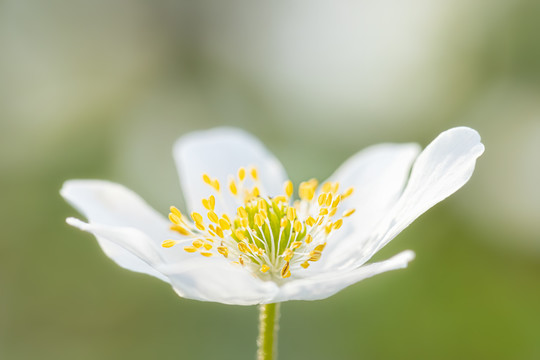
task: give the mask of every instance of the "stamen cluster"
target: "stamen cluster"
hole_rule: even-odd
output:
[[[353,193],[352,187],[339,194],[339,182],[327,182],[318,189],[318,182],[314,179],[300,183],[298,190],[299,200],[292,201],[293,185],[290,179],[284,183],[284,195],[272,197],[261,196],[259,175],[256,168],[248,169],[253,187],[246,186],[246,168],[240,168],[236,176],[229,179],[228,190],[238,204],[235,215],[216,214],[216,195],[219,201],[223,201],[220,182],[203,173],[202,180],[217,194],[201,200],[206,212],[207,223],[200,213],[192,212],[189,219],[175,207],[171,205],[169,218],[172,223],[171,229],[184,236],[182,240],[165,240],[161,246],[169,248],[179,243],[184,243],[184,251],[208,257],[217,255],[230,259],[232,263],[245,267],[258,276],[272,279],[287,278],[291,276],[291,270],[310,267],[310,263],[319,260],[331,234],[342,226],[344,218],[352,214],[354,209],[347,210],[335,218],[341,201]]]

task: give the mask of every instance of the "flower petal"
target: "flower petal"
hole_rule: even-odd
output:
[[[154,243],[159,244],[170,236],[168,221],[159,213],[149,206],[145,201],[132,191],[119,184],[100,180],[69,180],[64,183],[60,193],[67,201],[87,218],[89,222],[124,227],[132,227],[140,230],[153,239]]]
[[[221,184],[224,204],[216,203],[216,209],[221,212],[235,212],[237,204],[226,189],[228,185],[228,175],[235,175],[240,167],[248,168],[252,166],[257,167],[262,187],[261,192],[270,195],[275,195],[282,192],[282,186],[286,178],[286,173],[279,161],[268,151],[260,141],[251,135],[241,130],[232,128],[217,128],[215,129],[191,133],[179,139],[176,143],[173,151],[188,208],[193,211],[204,212],[201,202],[202,197],[208,197],[212,192],[210,187],[202,181],[202,175],[206,173],[212,178],[217,178]]]
[[[95,235],[101,247],[106,254],[119,265],[129,270],[148,274],[167,282],[169,280],[154,268],[158,264],[163,263],[163,259],[157,251],[151,240],[141,231],[134,228],[124,227],[117,227],[100,224],[89,224],[74,218],[69,218],[65,221],[71,225],[80,229],[91,233]]]
[[[465,127],[459,127],[445,131],[429,144],[419,156],[413,166],[409,181],[402,195],[377,232],[373,234],[369,246],[365,247],[359,255],[360,260],[357,264],[367,261],[370,257],[391,240],[424,212],[462,187],[471,177],[475,167],[476,159],[484,152],[484,147],[480,140],[480,136],[475,130]]]
[[[395,203],[402,192],[408,177],[412,163],[420,151],[419,145],[411,143],[407,144],[382,144],[369,147],[359,152],[347,160],[327,181],[339,181],[342,191],[350,187],[354,188],[353,194],[340,203],[340,209],[346,210],[352,208],[356,210],[350,218],[345,218],[342,228],[334,233],[332,238],[328,242],[325,253],[319,262],[310,268],[314,271],[347,266],[344,257],[348,257],[352,248],[362,247],[363,242]]]
[[[353,270],[329,273],[323,273],[319,275],[307,278],[297,280],[293,280],[283,285],[280,289],[279,295],[267,302],[280,302],[290,300],[318,300],[326,298],[334,294],[348,286],[365,279],[384,272],[407,267],[408,263],[414,259],[414,252],[407,250],[387,260],[359,267]]]
[[[234,305],[251,305],[263,303],[268,299],[275,297],[279,290],[277,285],[270,281],[261,281],[243,267],[233,265],[223,259],[204,258],[202,262],[198,259],[188,260],[180,264],[169,264],[161,266],[158,270],[169,277],[172,286],[179,296],[196,300],[217,302]]]

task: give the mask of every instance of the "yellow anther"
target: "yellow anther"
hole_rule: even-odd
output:
[[[251,195],[254,198],[256,198],[260,196],[260,192],[259,188],[255,186],[252,190]]]
[[[334,221],[333,228],[337,230],[338,229],[342,226],[343,222],[343,220],[342,219],[338,219],[335,223]]]
[[[202,225],[203,221],[203,217],[200,214],[196,212],[192,212],[191,215],[192,219],[197,223],[201,223]]]
[[[169,219],[172,223],[176,225],[180,225],[181,224],[181,220],[178,216],[173,213],[170,213],[169,215]]]
[[[193,241],[192,244],[195,248],[200,248],[203,246],[204,242],[201,239],[197,239]]]
[[[297,233],[301,231],[302,229],[302,223],[298,220],[296,220],[294,224],[294,228]]]
[[[341,196],[342,199],[344,199],[348,197],[354,192],[354,188],[352,187],[348,188]]]
[[[244,253],[245,253],[249,251],[249,247],[243,242],[239,242],[237,246],[240,251]]]
[[[213,254],[209,252],[201,252],[200,254],[205,257],[209,257],[213,256]]]
[[[258,180],[258,172],[256,168],[254,167],[253,166],[250,170],[250,174],[253,179],[254,180]]]
[[[240,169],[239,167],[238,173],[238,177],[241,182],[244,181],[246,175],[246,171],[245,168],[241,167]]]
[[[323,223],[325,219],[324,216],[319,216],[317,225],[322,225],[322,223]]]
[[[241,223],[244,228],[249,228],[249,220],[246,218],[245,218],[241,220]]]
[[[332,223],[328,223],[325,227],[325,232],[327,235],[330,234],[333,228],[332,225]]]
[[[292,222],[293,221],[296,219],[296,209],[293,207],[288,207],[287,212],[287,216],[288,220]]]
[[[266,220],[268,218],[267,213],[266,211],[260,210],[258,214],[264,219],[262,220]]]
[[[197,252],[197,248],[193,246],[188,246],[184,247],[184,250],[187,252],[192,253]]]
[[[231,226],[230,227],[230,222],[224,218],[220,219],[219,220],[219,226],[224,230],[229,230]]]
[[[204,243],[203,246],[206,250],[210,250],[212,247],[212,245],[208,243]]]
[[[227,247],[223,246],[219,246],[218,248],[217,246],[217,251],[226,258],[228,258],[228,251]]]
[[[207,199],[203,198],[202,201],[202,205],[208,210],[212,210],[210,206],[209,201]]]
[[[286,249],[283,254],[284,258],[285,261],[289,262],[292,258],[294,254],[294,251],[290,249]]]
[[[292,196],[293,192],[293,183],[289,180],[287,180],[284,185],[284,189],[287,196],[289,199]]]
[[[310,261],[314,262],[319,261],[322,255],[321,251],[315,251],[315,250],[310,252],[310,258],[307,260]]]
[[[223,214],[222,216],[223,220],[224,218],[230,225],[231,221],[227,214]]]
[[[283,217],[280,222],[280,226],[281,228],[285,228],[288,224],[288,219],[285,217]]]
[[[300,247],[302,244],[302,242],[300,241],[296,241],[292,243],[291,246],[292,249],[296,249]]]
[[[170,212],[175,215],[180,219],[182,218],[182,214],[181,213],[175,206],[171,206],[170,208]]]
[[[328,194],[326,198],[325,205],[326,206],[328,207],[329,206],[332,204],[332,194]]]
[[[321,188],[322,192],[327,193],[329,193],[332,189],[332,184],[331,182],[327,182],[323,184]]]
[[[328,214],[328,210],[325,208],[321,208],[323,209],[320,209],[319,215],[326,215]]]
[[[222,229],[219,226],[215,228],[215,233],[216,233],[218,237],[223,238],[224,238],[224,234]]]
[[[167,240],[163,241],[161,245],[165,248],[169,248],[173,246],[177,243],[175,240]]]
[[[279,196],[277,196],[272,199],[275,203],[284,202],[284,203],[287,202],[287,198],[285,196],[281,195]]]
[[[215,191],[219,192],[220,188],[220,184],[218,180],[217,179],[213,179],[215,180],[212,180],[212,184],[211,185],[215,190]]]
[[[332,208],[330,212],[329,211],[329,216],[331,217],[335,215],[337,211],[337,208]]]
[[[282,267],[281,274],[282,278],[287,278],[291,276],[290,269],[289,271],[290,266],[289,262],[286,262],[286,263],[283,268]]]
[[[341,200],[341,196],[338,195],[335,199],[332,204],[332,208],[337,208],[337,207],[339,204]]]
[[[206,230],[205,229],[204,225],[203,224],[203,223],[196,222],[195,225],[197,228],[198,229],[202,231]]]
[[[264,264],[263,264],[260,269],[261,272],[265,273],[271,268],[268,265]]]
[[[188,235],[191,233],[188,230],[183,227],[175,224],[171,226],[170,229],[179,233],[183,235]]]
[[[311,265],[306,261],[302,263],[301,266],[305,269],[306,269]]]
[[[312,179],[307,182],[302,182],[299,186],[299,196],[302,200],[306,200],[308,201],[312,200],[315,193],[317,182],[315,179]]]
[[[258,213],[256,215],[255,213],[254,220],[255,224],[260,227],[261,226],[264,224],[264,220],[262,216]]]
[[[240,230],[236,230],[235,234],[237,238],[241,241],[245,239],[246,239],[246,235]]]
[[[219,218],[215,212],[213,211],[209,211],[207,215],[210,221],[217,224],[219,222]]]
[[[311,261],[317,261],[321,258],[322,252],[326,246],[326,244],[322,244],[315,246],[315,249],[309,253],[310,257],[308,260]]]
[[[305,221],[308,226],[313,226],[316,222],[316,220],[311,216],[309,216],[307,220],[306,218],[306,221]]]
[[[208,174],[203,174],[202,177],[203,180],[206,184],[211,185],[212,185],[212,181]]]
[[[337,193],[338,190],[340,185],[339,182],[335,182],[334,184],[333,182],[332,190],[331,188],[332,193]]]
[[[313,238],[311,234],[307,234],[309,235],[306,235],[305,240],[304,240],[306,244],[310,244],[312,242]]]
[[[239,256],[239,262],[243,267],[245,264],[242,256]]]
[[[208,198],[211,209],[209,210],[214,210],[215,208],[215,200],[216,202],[214,195],[212,195]]]
[[[320,194],[318,198],[318,202],[319,206],[321,206],[325,203],[326,199],[326,193],[321,193],[323,194]]]
[[[238,194],[238,190],[235,181],[231,179],[229,183],[229,188],[230,192],[234,195],[236,195]]]
[[[352,213],[353,215],[355,211],[354,207],[353,209],[346,210],[343,214],[342,216],[344,217],[348,217],[352,215]]]
[[[247,218],[248,216],[247,212],[244,207],[240,207],[237,209],[237,213],[239,217],[243,218]]]

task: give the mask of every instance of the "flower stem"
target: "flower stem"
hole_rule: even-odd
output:
[[[278,325],[279,319],[279,310],[280,304],[277,303],[260,305],[259,310],[259,336],[257,342],[258,347],[257,356],[257,360],[273,360],[277,359],[277,335],[279,327]]]

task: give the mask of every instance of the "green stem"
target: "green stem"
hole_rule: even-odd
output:
[[[260,305],[259,310],[259,336],[257,342],[258,347],[257,356],[257,360],[273,360],[277,359],[277,339],[279,316],[279,311],[280,303],[270,304]]]

